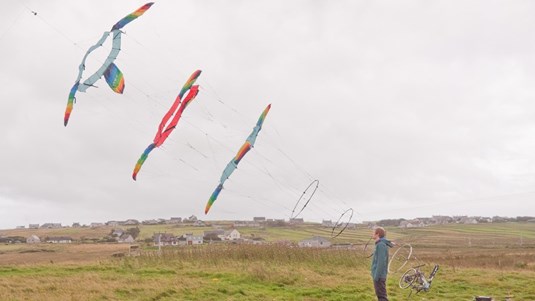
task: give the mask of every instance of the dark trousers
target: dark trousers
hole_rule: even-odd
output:
[[[374,286],[376,295],[378,299],[378,301],[388,301],[386,287],[386,279],[385,279],[382,278],[377,281],[374,281]]]

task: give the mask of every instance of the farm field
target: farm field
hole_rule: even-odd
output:
[[[20,244],[0,246],[0,300],[373,300],[373,288],[369,274],[369,261],[363,249],[369,235],[369,228],[345,231],[342,238],[332,243],[353,243],[349,249],[320,249],[300,248],[278,244],[250,245],[219,244],[184,247],[165,247],[160,254],[151,244],[142,244],[141,256],[128,256],[129,245],[117,244],[68,244],[62,245],[40,244],[34,245]],[[440,268],[430,292],[411,296],[411,300],[472,300],[475,295],[492,295],[497,300],[506,300],[506,296],[512,296],[511,300],[535,300],[535,224],[512,223],[508,224],[448,225],[414,229],[387,228],[388,236],[400,244],[412,243],[414,255],[406,267],[425,262],[424,272],[429,273],[433,265],[438,263]],[[239,229],[245,235],[262,236],[267,241],[293,241],[316,235],[330,236],[327,230],[315,224],[290,228]],[[391,300],[405,300],[410,292],[399,288],[397,283],[403,271],[389,275],[388,287]],[[152,233],[151,226],[141,226],[141,233]],[[178,228],[177,232],[194,230]]]

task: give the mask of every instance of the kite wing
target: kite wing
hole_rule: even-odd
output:
[[[190,77],[181,90],[179,94],[168,111],[164,116],[159,124],[157,132],[151,144],[146,149],[138,160],[133,171],[132,178],[136,180],[138,172],[152,150],[157,147],[163,144],[170,134],[176,127],[181,117],[183,112],[187,105],[193,101],[199,92],[199,86],[194,84],[197,79],[201,74],[201,70],[196,70]],[[187,91],[188,93],[182,102],[182,97]]]
[[[95,83],[103,76],[105,77],[107,83],[114,92],[122,94],[124,89],[125,84],[123,74],[114,63],[121,49],[121,33],[120,29],[133,20],[140,16],[154,4],[151,2],[146,4],[131,14],[122,19],[113,26],[111,31],[106,31],[95,45],[91,46],[85,54],[82,61],[79,66],[79,70],[77,78],[69,94],[68,101],[64,117],[64,125],[67,126],[73,107],[75,100],[75,95],[77,91],[84,92],[90,87],[95,87]],[[80,83],[83,73],[85,70],[85,62],[90,53],[102,46],[111,33],[113,35],[112,48],[108,56],[105,61],[99,69],[82,83]]]
[[[224,183],[237,168],[237,166],[242,159],[249,150],[254,147],[254,144],[259,133],[261,129],[266,116],[271,107],[270,103],[264,110],[259,119],[256,125],[253,130],[239,150],[235,157],[228,163],[223,172],[220,179],[220,183],[212,194],[207,203],[205,209],[205,213],[206,215],[217,198],[223,188]]]
[[[157,146],[160,146],[167,138],[174,129],[175,129],[178,122],[181,117],[184,110],[191,101],[193,101],[196,96],[198,92],[198,86],[196,85],[191,87],[191,89],[184,100],[173,118],[169,124],[166,128],[160,135],[158,139]]]
[[[109,65],[109,67],[105,70],[104,74],[106,81],[111,89],[115,92],[118,93],[122,94],[124,89],[124,78],[122,73],[114,63],[113,63]]]
[[[90,87],[95,87],[95,83],[101,78],[113,63],[117,57],[121,49],[121,31],[113,31],[112,33],[113,35],[112,48],[108,56],[100,68],[82,83],[77,91],[84,92]]]

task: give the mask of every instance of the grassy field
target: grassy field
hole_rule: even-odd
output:
[[[212,245],[166,248],[160,254],[153,247],[145,246],[141,255],[136,257],[114,257],[111,255],[128,253],[128,246],[117,244],[24,245],[0,245],[0,300],[373,300],[373,288],[369,274],[369,260],[361,249],[370,232],[367,228],[348,231],[341,239],[332,242],[354,243],[353,249],[306,249],[273,244],[259,245]],[[472,300],[475,295],[492,295],[499,301],[512,294],[512,300],[535,300],[535,224],[507,224],[469,225],[449,225],[416,229],[387,229],[390,238],[394,238],[400,243],[412,243],[415,257],[407,265],[425,264],[424,271],[428,274],[435,262],[441,266],[430,292],[411,296],[411,300]],[[292,228],[240,229],[242,233],[262,237],[268,241],[297,240],[315,235],[328,236],[330,230],[313,225]],[[391,300],[405,300],[409,292],[399,288],[397,284],[401,273],[389,274],[388,287]],[[166,229],[151,226],[140,230],[147,235]],[[177,234],[200,229],[170,228]]]

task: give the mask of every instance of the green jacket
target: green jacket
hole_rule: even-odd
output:
[[[393,247],[392,243],[388,240],[384,238],[380,238],[375,244],[376,244],[375,250],[373,256],[371,267],[371,275],[374,281],[378,281],[380,279],[386,279],[388,271],[389,249],[391,247]]]

